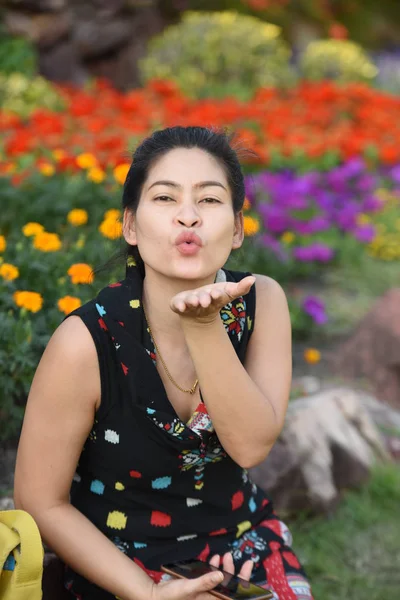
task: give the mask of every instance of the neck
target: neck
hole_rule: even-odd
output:
[[[147,266],[145,279],[143,281],[143,301],[148,319],[152,329],[162,334],[176,338],[177,334],[183,338],[183,332],[180,321],[179,315],[172,311],[170,307],[170,303],[173,297],[178,293],[214,283],[216,274],[214,273],[205,279],[197,280],[193,280],[173,279],[153,270]]]

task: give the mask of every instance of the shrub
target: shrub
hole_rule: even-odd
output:
[[[171,26],[150,41],[147,56],[139,62],[139,66],[143,80],[147,81],[153,78],[171,79],[177,83],[183,92],[192,97],[203,97],[212,95],[231,94],[246,98],[253,93],[257,87],[285,86],[294,80],[294,75],[289,63],[290,51],[281,37],[280,27],[262,21],[254,17],[244,16],[232,11],[209,13],[199,13],[188,10],[179,24]]]
[[[0,73],[7,75],[17,72],[21,72],[26,76],[33,77],[36,71],[36,65],[37,59],[36,52],[33,45],[25,39],[20,37],[15,37],[8,35],[4,28],[0,26]]]
[[[320,40],[312,42],[308,45],[306,50],[301,59],[301,67],[302,73],[306,79],[317,80],[333,79],[343,83],[355,81],[369,82],[375,78],[378,73],[376,66],[371,62],[361,46],[353,42],[346,40]]]
[[[39,76],[31,79],[21,73],[15,72],[9,75],[0,74],[0,104],[3,110],[13,112],[23,118],[27,117],[38,108],[45,108],[51,110],[60,110],[64,107],[64,103],[61,97],[54,87],[43,78]]]

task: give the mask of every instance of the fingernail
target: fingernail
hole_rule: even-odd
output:
[[[212,580],[214,583],[218,583],[222,581],[224,577],[223,573],[219,572],[217,572],[212,575]]]

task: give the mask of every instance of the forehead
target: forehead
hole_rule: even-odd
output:
[[[177,148],[171,150],[156,161],[149,171],[148,178],[149,185],[158,179],[170,179],[180,183],[195,183],[203,180],[214,179],[226,185],[227,185],[227,178],[224,170],[220,163],[213,156],[206,152],[197,148]]]

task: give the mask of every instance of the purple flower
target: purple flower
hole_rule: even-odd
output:
[[[393,181],[396,183],[400,184],[400,165],[396,165],[398,166],[393,167],[390,173],[390,175]]]
[[[374,226],[369,224],[365,224],[357,227],[353,232],[354,235],[357,240],[363,243],[370,243],[374,238],[376,234],[376,230]]]
[[[309,222],[311,233],[315,233],[317,232],[324,231],[330,228],[331,224],[329,220],[326,216],[320,215],[313,217]]]
[[[266,230],[270,232],[280,234],[288,228],[289,221],[287,216],[284,210],[280,207],[275,205],[265,204],[261,204],[258,208],[259,212],[263,219]]]
[[[293,249],[293,254],[296,259],[302,262],[308,262],[312,261],[323,262],[325,263],[330,261],[334,256],[334,250],[324,244],[316,242],[308,246],[301,247],[297,247]]]
[[[325,306],[322,300],[315,296],[310,295],[305,298],[302,305],[303,309],[306,313],[310,315],[316,324],[321,325],[325,324],[328,320],[325,310]]]
[[[380,199],[373,195],[369,195],[363,200],[362,205],[362,212],[375,212],[379,211],[382,207],[383,203]]]

